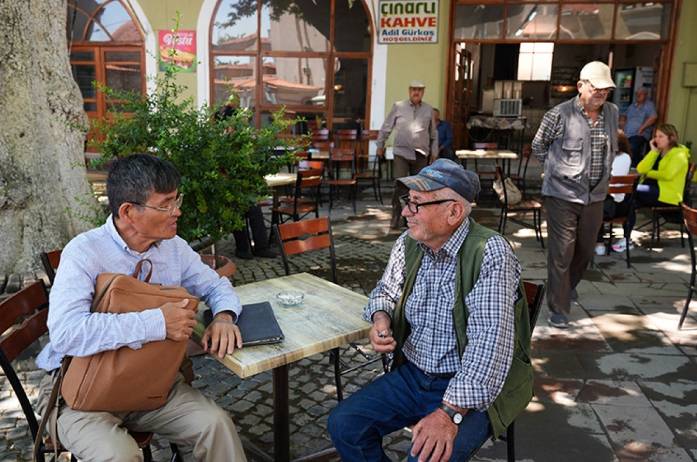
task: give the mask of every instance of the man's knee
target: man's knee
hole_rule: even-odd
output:
[[[351,430],[351,426],[346,424],[349,417],[347,412],[345,412],[346,406],[342,405],[346,402],[342,401],[330,412],[328,420],[327,428],[330,435],[333,440],[345,440],[350,438]]]
[[[101,438],[97,440],[88,441],[88,437],[70,444],[64,443],[65,447],[75,456],[80,460],[86,460],[112,462],[141,462],[145,459],[143,453],[134,440],[124,429],[121,435],[121,429],[116,430],[119,434],[109,438]]]

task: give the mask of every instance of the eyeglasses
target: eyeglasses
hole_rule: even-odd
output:
[[[444,199],[427,202],[418,203],[412,201],[408,195],[400,196],[400,199],[412,214],[418,214],[420,207],[439,204],[448,202],[455,201],[454,199]]]
[[[592,83],[589,81],[585,81],[589,86],[591,90],[594,94],[600,94],[605,93],[605,94],[609,93],[612,89],[613,88],[598,88],[594,87]]]
[[[181,209],[183,201],[183,194],[179,194],[173,202],[166,206],[152,206],[144,204],[137,202],[129,202],[138,206],[152,209],[161,212],[167,213],[171,216],[173,216],[176,209]]]

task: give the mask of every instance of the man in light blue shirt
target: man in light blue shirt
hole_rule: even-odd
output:
[[[241,346],[242,340],[235,322],[241,311],[241,306],[230,282],[205,265],[185,241],[176,235],[182,197],[177,191],[180,183],[180,175],[170,162],[146,154],[137,154],[116,161],[108,176],[107,187],[111,214],[102,226],[79,235],[69,242],[63,251],[50,296],[48,323],[50,341],[37,358],[37,366],[51,373],[42,380],[38,408],[42,413],[56,376],[55,371],[65,356],[81,357],[125,347],[137,350],[149,342],[170,339],[177,341],[190,338],[196,322],[192,311],[187,309],[185,300],[142,311],[119,314],[90,312],[96,277],[102,272],[132,274],[137,263],[146,257],[152,264],[151,282],[182,287],[209,304],[215,316],[201,339],[204,349],[221,357]],[[56,428],[58,440],[80,460],[142,460],[142,454],[126,429],[159,433],[169,441],[177,444],[186,460],[227,461],[246,461],[235,427],[227,413],[179,377],[173,386],[165,405],[153,411],[120,413],[76,411],[61,402]]]
[[[648,90],[643,87],[637,90],[635,96],[635,100],[629,107],[626,112],[626,121],[624,131],[629,140],[632,153],[632,166],[636,166],[643,158],[647,150],[648,142],[652,135],[652,128],[657,120],[657,114],[653,102],[647,99],[648,95]]]

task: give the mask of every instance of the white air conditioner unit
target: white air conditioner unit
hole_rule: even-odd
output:
[[[522,113],[522,99],[494,99],[494,105],[493,112],[494,116],[503,117],[519,117]]]

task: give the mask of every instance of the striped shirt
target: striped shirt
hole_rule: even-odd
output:
[[[576,97],[575,103],[582,113],[589,126],[591,143],[591,163],[589,175],[590,189],[593,189],[599,182],[603,176],[604,172],[604,160],[606,152],[607,140],[607,135],[605,132],[605,124],[602,111],[599,111],[595,122],[592,121],[585,110],[578,97]],[[564,126],[559,109],[555,106],[544,115],[537,133],[532,143],[532,150],[534,155],[543,162],[545,160],[548,148],[554,140],[562,137],[564,132]]]
[[[428,374],[454,374],[444,395],[443,400],[460,407],[484,411],[494,402],[502,387],[511,364],[514,345],[514,309],[521,272],[520,266],[510,246],[502,236],[490,237],[486,244],[479,276],[471,292],[464,298],[468,311],[467,335],[468,343],[461,357],[458,351],[452,313],[455,297],[458,252],[469,230],[469,220],[465,220],[437,253],[420,243],[424,256],[414,284],[413,290],[406,303],[406,317],[412,329],[402,348],[406,359]],[[405,233],[396,241],[383,276],[371,294],[364,313],[365,320],[371,321],[375,312],[384,311],[391,316],[395,305],[400,299],[405,279]]]
[[[156,307],[142,311],[121,314],[95,313],[90,312],[97,276],[102,272],[132,274],[138,261],[145,258],[152,262],[152,283],[185,287],[191,294],[203,299],[211,308],[214,314],[228,309],[239,316],[241,309],[240,302],[229,280],[218,276],[211,268],[202,263],[199,255],[180,237],[160,241],[141,253],[130,249],[117,230],[110,215],[104,225],[79,235],[69,242],[62,252],[60,264],[50,293],[48,323],[50,341],[37,357],[37,365],[44,370],[50,371],[59,367],[63,356],[85,356],[126,346],[133,349],[140,349],[144,343],[166,339],[165,321],[162,311]]]

